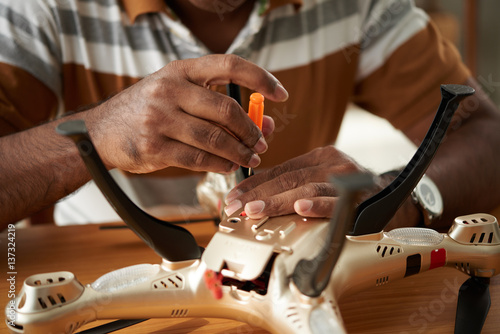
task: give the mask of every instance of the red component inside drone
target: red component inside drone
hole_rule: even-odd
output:
[[[440,267],[444,266],[446,263],[446,250],[443,248],[439,249],[436,249],[431,252],[431,261],[430,265],[429,270]]]
[[[216,272],[212,270],[206,270],[204,274],[204,279],[206,287],[210,290],[211,290],[212,294],[215,299],[221,299],[222,297],[222,278],[223,278],[222,274]]]

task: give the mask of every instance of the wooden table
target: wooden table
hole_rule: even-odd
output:
[[[84,284],[90,283],[102,275],[113,270],[140,263],[160,263],[158,256],[127,228],[103,229],[96,225],[60,227],[46,225],[16,230],[15,268],[16,292],[20,291],[25,278],[34,274],[57,271],[71,271]],[[368,291],[345,297],[339,302],[348,333],[453,333],[457,289],[467,277],[458,271],[446,268],[440,268]],[[116,333],[257,333],[267,333],[266,331],[248,324],[226,319],[207,319],[182,318],[178,319],[152,319],[119,331]],[[494,277],[490,286],[492,306],[482,333],[497,333],[500,326],[500,277]],[[212,222],[188,224],[184,226],[192,232],[200,245],[206,245],[216,230]],[[8,272],[7,263],[7,231],[0,234],[0,240],[2,259],[2,277]],[[3,309],[8,302],[8,286],[2,278],[0,297],[0,304]],[[6,324],[1,324],[0,333],[7,333]],[[104,321],[89,324],[84,328],[90,328]]]

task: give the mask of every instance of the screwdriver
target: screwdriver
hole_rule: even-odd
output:
[[[249,104],[248,114],[251,119],[259,128],[262,132],[262,128],[264,109],[264,96],[257,92],[251,94]],[[248,170],[248,176],[251,176],[253,174],[251,166]]]
[[[263,105],[264,97],[258,93],[254,93],[255,97],[256,103],[252,102],[252,97],[250,98],[249,109],[249,114],[250,114],[255,116],[250,116],[256,125],[262,130],[263,110]],[[240,88],[237,84],[231,83],[226,86],[227,91],[227,95],[236,100],[236,101],[241,107],[241,97]],[[244,179],[248,177],[253,175],[252,168],[248,168],[241,166],[238,174],[237,172],[237,177],[238,183]],[[255,108],[255,103],[257,106],[257,108]],[[260,113],[260,117],[258,116]]]

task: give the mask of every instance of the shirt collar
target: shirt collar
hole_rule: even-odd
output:
[[[134,22],[137,18],[139,16],[143,14],[155,12],[160,12],[164,11],[171,15],[171,14],[164,0],[144,0],[140,1],[134,0],[122,0],[123,5],[131,22]],[[266,14],[272,10],[279,7],[289,4],[293,4],[296,10],[297,10],[301,7],[303,0],[269,0],[268,6],[263,14]]]

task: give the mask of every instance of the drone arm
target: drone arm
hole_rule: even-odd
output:
[[[348,236],[344,248],[330,282],[334,289],[334,295],[339,297],[346,293],[352,293],[379,286],[410,276],[441,267],[455,268],[464,273],[472,276],[489,278],[500,273],[500,243],[468,244],[460,243],[453,239],[450,235],[442,234],[430,229],[420,228],[399,228],[386,233],[382,232],[375,234],[359,236]]]
[[[367,174],[357,174],[334,178],[334,182],[340,193],[339,196],[340,199],[335,211],[335,215],[329,223],[324,245],[316,257],[310,260],[303,259],[298,262],[294,270],[292,278],[298,289],[304,294],[310,297],[318,297],[326,287],[329,282],[331,274],[340,255],[345,240],[345,236],[353,222],[353,215],[355,204],[361,192],[373,184],[373,178]]]
[[[262,303],[259,308],[254,306],[256,300],[248,299],[249,293],[243,300],[230,286],[224,286],[224,293],[221,299],[215,299],[202,280],[206,267],[201,261],[194,261],[190,266],[175,270],[169,270],[157,265],[143,264],[119,269],[104,275],[91,284],[83,287],[70,272],[64,272],[35,275],[27,279],[20,295],[17,299],[16,325],[23,328],[25,333],[35,334],[58,333],[72,333],[82,325],[96,320],[127,319],[196,317],[227,318],[236,320],[253,319],[253,323],[258,325],[275,333],[316,333],[291,327],[288,316],[275,310],[276,304]],[[324,312],[314,312],[320,316],[325,313],[335,317],[330,305],[323,305]],[[279,301],[281,307],[288,307],[287,299]],[[64,296],[68,299],[61,303],[57,296]],[[54,283],[45,283],[50,276]],[[59,304],[52,304],[49,300],[56,300]],[[45,282],[42,284],[31,284],[34,282]],[[60,281],[56,279],[63,276],[64,280]],[[76,290],[73,294],[67,293]]]
[[[157,219],[144,212],[131,201],[119,187],[109,174],[98,154],[88,134],[84,121],[80,120],[72,120],[60,124],[56,129],[58,133],[66,136],[74,141],[82,158],[94,180],[101,190],[108,201],[123,220],[142,240],[162,257],[171,261],[182,261],[192,259],[196,259],[201,257],[201,251],[194,238],[189,231],[181,227]]]
[[[453,115],[461,100],[474,93],[474,89],[470,87],[461,85],[442,85],[441,88],[442,99],[435,117],[430,128],[421,144],[408,164],[392,183],[377,194],[358,205],[356,221],[353,229],[350,235],[358,235],[376,233],[384,229],[384,228],[415,187],[434,157],[450,123]]]
[[[26,280],[17,301],[16,325],[24,327],[24,333],[36,334],[40,333],[71,333],[83,324],[100,319],[129,319],[183,317],[187,315],[197,317],[223,317],[223,311],[201,280],[202,271],[197,260],[189,266],[176,270],[165,270],[158,265],[144,264],[119,269],[104,275],[91,284],[84,287],[70,272],[63,272],[33,275]]]

